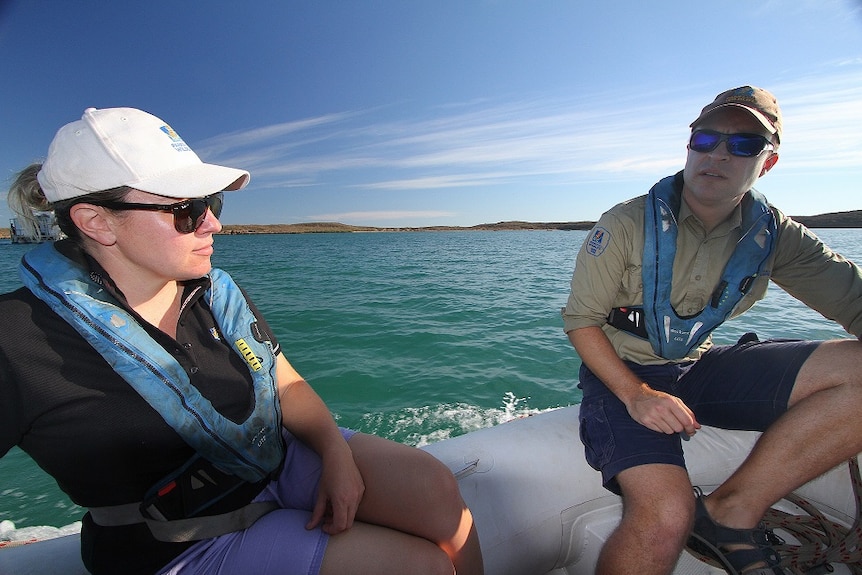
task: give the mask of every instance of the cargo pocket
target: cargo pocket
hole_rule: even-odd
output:
[[[607,418],[603,400],[597,400],[586,405],[582,404],[579,412],[580,424],[579,432],[581,440],[585,447],[586,459],[590,466],[599,471],[611,460],[615,446],[614,437]]]

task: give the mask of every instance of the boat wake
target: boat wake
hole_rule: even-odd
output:
[[[512,392],[505,392],[500,407],[484,408],[466,403],[447,403],[418,407],[403,408],[394,413],[390,412],[368,413],[363,416],[358,427],[360,431],[380,436],[416,447],[422,447],[474,431],[495,426],[513,420],[542,413],[557,408],[537,409],[529,406],[529,397],[519,397]]]

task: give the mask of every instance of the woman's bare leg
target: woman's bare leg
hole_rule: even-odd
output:
[[[455,572],[452,562],[442,549],[426,539],[388,528],[356,521],[349,530],[330,537],[320,571],[320,575],[436,575],[451,575]]]
[[[365,493],[356,515],[356,521],[386,528],[432,542],[445,553],[459,575],[482,575],[484,571],[478,536],[469,510],[461,497],[457,482],[448,468],[428,453],[408,446],[366,434],[356,434],[348,441],[365,484]],[[401,545],[404,539],[399,537],[380,538],[380,545]],[[370,541],[363,549],[371,554],[376,544]],[[414,552],[421,552],[425,545],[408,546]],[[330,539],[330,545],[341,546],[337,541],[341,534]]]

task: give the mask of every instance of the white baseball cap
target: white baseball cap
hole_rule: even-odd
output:
[[[197,155],[166,122],[148,113],[132,108],[111,108],[105,109],[87,108],[80,120],[68,124],[59,129],[49,148],[48,155],[37,176],[38,180],[47,200],[51,202],[70,199],[95,192],[126,186],[153,194],[175,198],[194,198],[206,196],[219,191],[233,191],[245,187],[250,177],[247,171],[211,164],[203,163]]]

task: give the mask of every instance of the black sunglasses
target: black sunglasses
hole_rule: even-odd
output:
[[[702,129],[693,132],[690,139],[689,148],[695,152],[706,153],[713,151],[723,140],[726,144],[727,150],[732,155],[740,157],[756,157],[766,149],[772,150],[775,146],[763,135],[742,133],[736,134],[725,134],[711,130]]]
[[[208,208],[217,219],[222,211],[223,203],[223,191],[205,197],[185,200],[171,204],[160,204],[130,203],[115,201],[92,202],[92,205],[102,206],[112,210],[133,210],[169,212],[173,214],[175,229],[180,233],[185,234],[194,232],[203,224]]]

